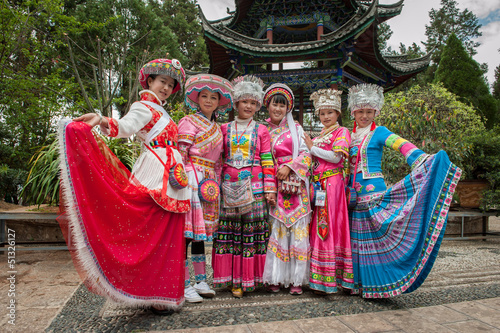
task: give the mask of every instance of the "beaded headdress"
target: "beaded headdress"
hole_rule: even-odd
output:
[[[264,99],[264,104],[267,108],[268,107],[272,99],[275,95],[282,95],[284,96],[288,103],[288,107],[287,112],[288,112],[292,111],[294,104],[294,95],[292,91],[287,85],[278,83],[275,83],[270,86],[265,92]]]
[[[354,111],[362,109],[371,109],[375,110],[375,116],[379,115],[384,103],[384,96],[382,87],[374,84],[361,84],[350,87],[348,97],[348,107],[352,116],[354,116]]]
[[[176,82],[176,84],[172,91],[174,93],[182,89],[184,85],[185,77],[185,73],[179,60],[175,59],[156,59],[145,64],[141,69],[139,73],[139,81],[141,85],[144,89],[148,89],[147,79],[151,74],[158,75],[166,75],[172,77]]]
[[[188,107],[195,111],[199,108],[198,97],[199,93],[203,90],[207,90],[211,92],[218,92],[220,97],[219,104],[216,110],[217,110],[220,115],[224,114],[233,107],[233,97],[232,92],[233,86],[229,81],[219,76],[211,74],[199,74],[190,77],[186,82],[185,89],[185,102]]]
[[[252,75],[246,75],[235,78],[232,82],[233,88],[233,101],[235,105],[238,101],[247,99],[254,100],[258,103],[258,110],[262,106],[262,102],[264,95],[263,89],[264,85],[263,81],[259,78]]]
[[[310,98],[313,102],[315,110],[315,114],[319,114],[320,109],[333,109],[341,113],[341,97],[342,91],[330,88],[328,89],[321,89],[311,94]]]

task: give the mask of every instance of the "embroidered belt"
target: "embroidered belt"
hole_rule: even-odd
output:
[[[215,162],[211,160],[195,156],[190,156],[191,159],[193,163],[206,168],[213,169],[214,169],[215,165]]]
[[[342,174],[343,170],[343,169],[339,167],[337,168],[330,169],[316,175],[313,175],[313,181],[315,182],[338,174]]]
[[[225,158],[225,164],[230,166],[238,168],[247,167],[251,167],[252,165],[252,161],[250,160],[246,159],[241,162],[241,164],[236,165],[235,162],[236,162],[235,160],[231,158],[227,158],[226,160]],[[255,166],[259,166],[261,161],[256,159],[254,160],[253,161],[253,165]]]
[[[149,143],[152,148],[154,149],[158,148],[173,147],[177,147],[177,142],[170,140],[164,140],[164,142],[159,142],[156,140],[154,140]]]

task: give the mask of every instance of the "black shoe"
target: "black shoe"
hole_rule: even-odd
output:
[[[174,310],[169,309],[161,310],[156,308],[152,306],[151,305],[150,309],[153,314],[161,316],[166,316],[170,315],[174,313]]]

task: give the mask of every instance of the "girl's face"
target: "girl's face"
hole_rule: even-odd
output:
[[[238,117],[241,119],[247,119],[252,118],[257,110],[258,104],[255,100],[249,99],[245,99],[237,102],[236,105],[238,113]]]
[[[339,112],[333,109],[321,109],[319,113],[319,117],[322,124],[327,128],[335,124],[336,124],[339,114]]]
[[[198,103],[202,112],[206,115],[210,115],[211,116],[214,111],[215,111],[219,104],[219,94],[216,92],[210,92],[209,90],[205,89],[198,94]]]
[[[155,93],[161,101],[165,101],[172,93],[172,91],[175,86],[175,81],[172,77],[165,75],[158,75],[153,79],[150,77],[148,77],[147,81],[149,89]]]
[[[359,128],[364,128],[368,126],[374,121],[375,115],[375,110],[373,109],[360,109],[355,111],[354,112],[354,116],[356,123]]]
[[[287,110],[287,105],[282,103],[277,103],[274,97],[269,104],[268,109],[269,114],[271,119],[271,122],[276,125],[279,125],[286,114]]]

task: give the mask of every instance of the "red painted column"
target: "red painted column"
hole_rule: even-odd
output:
[[[321,35],[324,33],[323,22],[322,20],[319,20],[317,24],[317,40],[320,40],[321,39]]]
[[[273,44],[273,31],[271,26],[268,26],[267,29],[267,37],[269,41],[268,44]]]

